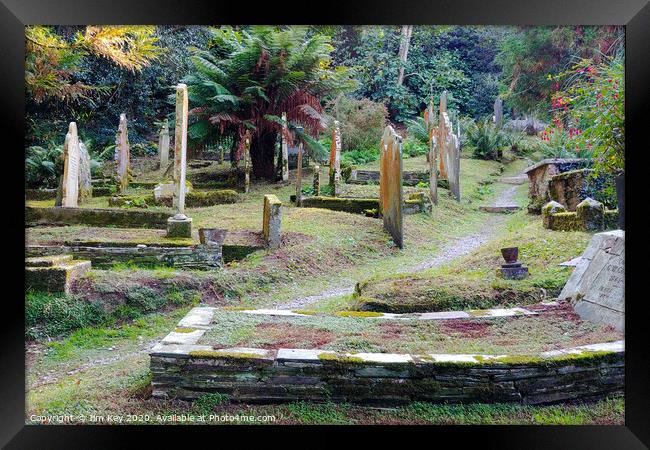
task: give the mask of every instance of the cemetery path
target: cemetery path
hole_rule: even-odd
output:
[[[464,236],[446,244],[433,259],[413,266],[402,266],[393,272],[396,274],[417,272],[441,266],[457,258],[468,254],[488,242],[496,233],[499,227],[506,219],[503,214],[497,215],[486,215],[486,220],[478,232]],[[275,309],[300,309],[325,299],[338,297],[353,294],[355,285],[349,285],[330,289],[316,295],[299,298],[274,305]],[[493,206],[511,205],[516,204],[514,197],[519,186],[514,184],[500,193]]]

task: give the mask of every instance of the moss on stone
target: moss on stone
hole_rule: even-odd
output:
[[[310,310],[299,309],[290,311],[296,314],[307,315],[317,315],[319,314],[318,311]]]
[[[239,352],[231,352],[211,350],[194,350],[187,353],[191,357],[199,358],[220,359],[220,358],[227,359],[259,359],[260,355],[255,353]]]
[[[322,353],[317,357],[322,361],[330,361],[344,364],[347,363],[354,363],[356,364],[365,362],[361,357],[355,356],[339,355],[335,353]]]
[[[380,312],[370,311],[340,311],[334,314],[338,315],[336,316],[345,317],[382,317],[384,314]]]
[[[191,333],[198,330],[196,328],[184,327],[176,327],[174,331],[177,333]]]
[[[317,197],[307,197],[302,200],[302,207],[307,207],[320,208],[359,214],[365,214],[365,210],[379,209],[379,199],[365,198],[354,198],[326,197],[321,196]]]

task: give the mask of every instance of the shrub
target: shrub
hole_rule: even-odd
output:
[[[486,118],[477,122],[468,128],[466,133],[468,145],[474,148],[473,154],[475,159],[498,160],[500,151],[502,146],[506,145],[506,141],[503,132],[494,126],[489,118]]]
[[[384,127],[386,123],[388,114],[386,107],[383,103],[375,102],[365,98],[360,100],[340,95],[326,106],[330,125],[326,135],[331,136],[334,118],[339,121],[342,138],[342,149],[344,153],[354,150],[371,150],[378,149]]]
[[[378,160],[380,156],[379,147],[379,142],[376,147],[372,149],[362,150],[355,150],[342,153],[341,158],[341,162],[342,168],[345,164],[345,166],[356,165],[360,165],[372,162]]]
[[[59,175],[63,172],[63,146],[50,143],[47,147],[33,146],[26,149],[25,170],[25,179],[27,187],[36,188],[56,188]]]
[[[427,145],[418,140],[411,138],[406,138],[403,143],[403,153],[404,157],[414,157],[427,154],[428,150]]]
[[[95,302],[89,302],[71,295],[61,294],[53,294],[37,291],[27,291],[26,296],[25,320],[26,326],[26,338],[33,339],[55,336],[83,327],[101,324],[105,320],[106,315],[101,305]]]

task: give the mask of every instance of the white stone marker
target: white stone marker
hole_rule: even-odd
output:
[[[341,173],[340,164],[341,146],[342,148],[339,120],[334,120],[334,128],[332,134],[332,139],[330,151],[329,183],[334,197],[340,196],[340,181]]]
[[[64,169],[62,187],[62,207],[78,207],[79,183],[79,167],[80,153],[78,136],[77,131],[77,127],[75,122],[69,123],[69,129],[64,142]]]
[[[120,121],[118,131],[116,135],[117,174],[117,177],[119,181],[119,189],[122,194],[128,186],[129,182],[130,152],[130,147],[128,137],[128,131],[126,115],[123,112],[120,116]]]
[[[168,219],[167,228],[167,237],[191,237],[191,229],[192,219],[188,217],[184,214],[185,200],[187,138],[188,116],[188,93],[186,84],[178,84],[176,88],[176,108],[175,131],[174,170],[174,182],[175,186],[173,200],[173,206],[178,211],[174,216]]]
[[[286,113],[282,113],[282,123],[281,142],[281,146],[282,182],[289,182],[288,150],[288,139],[289,133],[287,123],[287,118]]]
[[[165,119],[162,126],[161,130],[159,133],[159,142],[158,146],[160,158],[160,169],[166,168],[169,162],[169,149],[170,141],[168,121],[169,120]]]

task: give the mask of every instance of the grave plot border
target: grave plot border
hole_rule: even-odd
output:
[[[548,404],[585,399],[591,400],[624,392],[624,341],[600,343],[524,356],[464,354],[434,354],[344,353],[314,349],[284,349],[272,350],[238,347],[215,350],[211,346],[196,344],[205,332],[210,329],[215,307],[195,307],[179,322],[177,327],[152,349],[149,355],[154,398],[192,400],[209,393],[227,394],[234,403],[282,403],[302,400],[316,402],[330,401],[379,406],[394,406],[416,401],[453,403],[500,402],[527,404]]]

